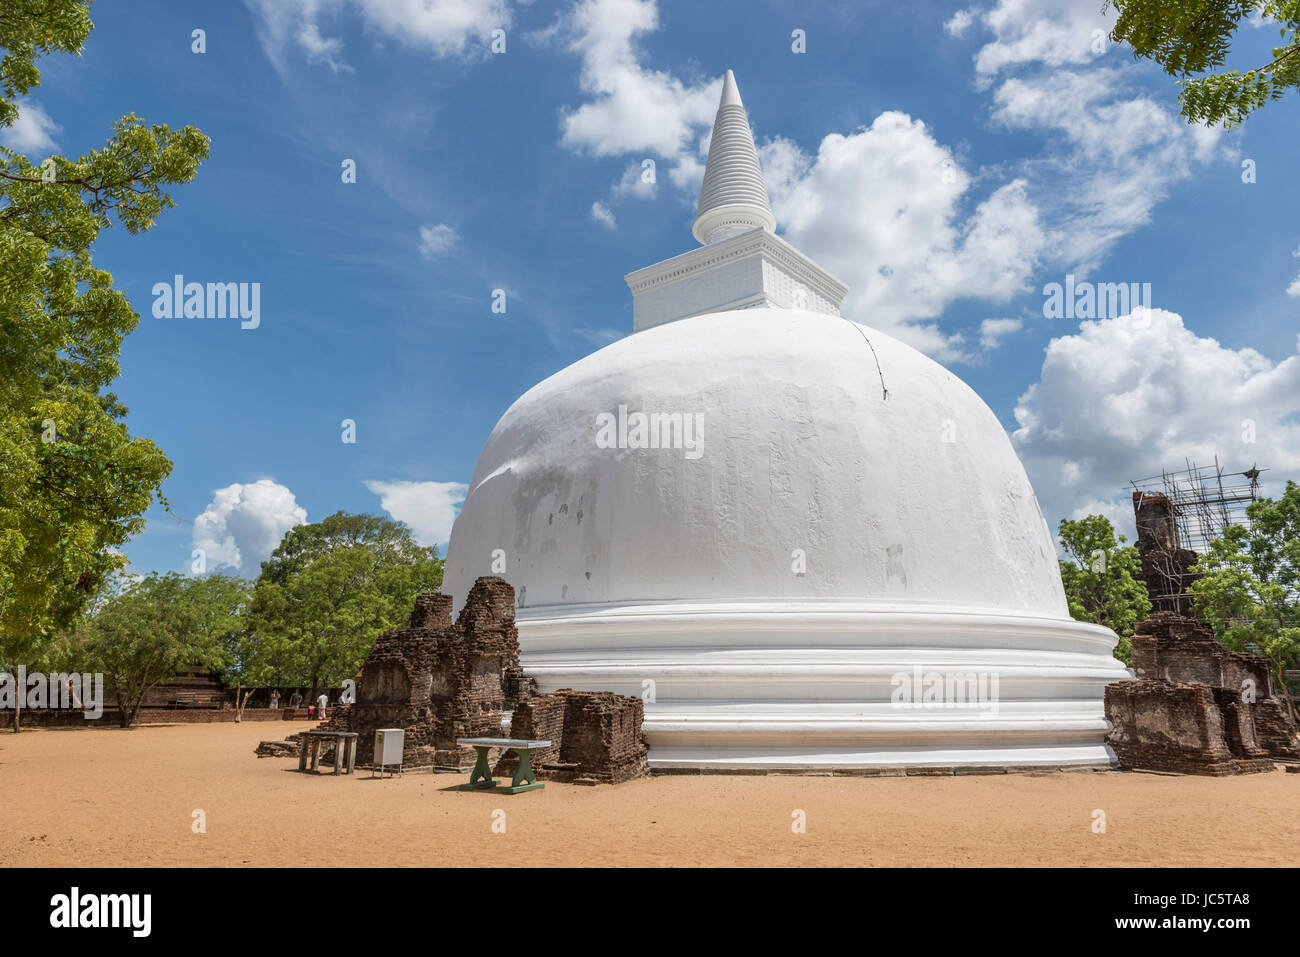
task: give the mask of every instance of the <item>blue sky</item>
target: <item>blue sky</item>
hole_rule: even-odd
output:
[[[147,236],[107,230],[95,251],[142,316],[124,348],[119,392],[133,433],[155,439],[176,464],[164,490],[174,514],[157,509],[127,552],[136,570],[188,568],[193,547],[205,547],[210,568],[251,574],[286,526],[341,510],[390,512],[441,543],[486,436],[511,402],[538,381],[632,329],[625,273],[691,249],[690,224],[723,70],[734,69],[755,131],[782,235],[851,285],[845,314],[921,347],[973,385],[1011,432],[1049,521],[1097,509],[1124,520],[1123,482],[1193,458],[1272,466],[1271,477],[1300,477],[1300,237],[1295,163],[1300,97],[1290,95],[1231,132],[1189,129],[1177,115],[1175,85],[1158,69],[1095,39],[1111,23],[1098,0],[830,4],[624,0],[518,4],[505,0],[248,0],[95,4],[95,27],[81,59],[52,57],[8,142],[32,156],[80,154],[102,144],[112,121],[127,111],[174,126],[193,124],[212,137],[212,156]],[[260,326],[241,330],[238,320],[154,318],[152,287],[179,274],[189,281],[260,282]],[[1155,313],[1087,321],[1044,318],[1044,284],[1079,279],[1151,283]],[[1278,32],[1269,25],[1242,28],[1233,66],[1264,63]],[[506,290],[506,314],[491,312],[492,289]],[[655,160],[656,183],[639,182],[643,159]],[[356,421],[356,444],[341,442],[342,419]],[[489,52],[496,28],[505,30],[505,53]],[[792,52],[793,30],[806,32],[806,53]],[[193,30],[203,29],[207,52],[192,53]],[[346,159],[356,161],[356,183],[341,181]]]

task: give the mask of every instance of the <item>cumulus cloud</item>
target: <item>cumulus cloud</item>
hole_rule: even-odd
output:
[[[1150,221],[1152,209],[1169,194],[1171,188],[1213,158],[1222,130],[1186,124],[1170,102],[1159,102],[1130,88],[1137,70],[1125,52],[1107,39],[1116,18],[1116,11],[1093,0],[1001,0],[979,18],[993,36],[973,58],[978,88],[994,86],[992,121],[1010,129],[1043,134],[1044,151],[1023,163],[1031,197],[1050,224],[1044,258],[1084,275],[1093,272],[1118,240]]]
[[[42,108],[30,100],[20,99],[18,103],[19,114],[13,126],[0,129],[0,144],[22,154],[47,153],[56,150],[56,144],[52,136],[62,130]]]
[[[972,9],[964,9],[958,11],[943,27],[950,36],[959,37],[963,35],[974,20],[976,11]]]
[[[1294,476],[1300,468],[1300,352],[1276,363],[1251,348],[1233,350],[1186,328],[1180,315],[1157,309],[1138,309],[1121,318],[1083,322],[1076,333],[1051,340],[1038,379],[1017,401],[1013,442],[1025,464],[1049,521],[1099,511],[1124,518],[1122,526],[1131,530],[1133,521],[1124,488],[1129,481],[1183,466],[1185,459],[1212,465],[1215,455],[1228,471],[1241,471],[1256,463],[1273,470],[1265,476]]]
[[[624,172],[623,176],[613,187],[612,193],[617,199],[629,196],[645,199],[653,198],[656,194],[657,178],[657,166],[653,159],[647,158],[640,162],[631,164]],[[702,180],[703,165],[700,163],[700,175]]]
[[[1056,145],[1024,174],[986,190],[974,188],[980,173],[968,172],[949,148],[939,143],[922,121],[899,112],[881,113],[868,128],[826,136],[811,155],[787,139],[769,139],[759,150],[779,227],[789,240],[851,286],[843,314],[891,333],[943,361],[971,359],[963,335],[942,329],[938,320],[949,305],[961,298],[1001,303],[1030,288],[1030,277],[1044,264],[1093,262],[1117,238],[1143,221],[1167,182],[1187,172],[1189,147],[1151,154],[1152,122],[1165,120],[1158,133],[1176,135],[1175,118],[1139,109],[1115,110],[1091,119],[1088,110],[1107,107],[1101,83],[1039,89],[1016,77],[1017,84],[1001,92],[996,121],[1006,126],[1051,131]],[[718,92],[717,80],[692,84],[642,65],[636,40],[661,26],[654,0],[582,0],[551,31],[582,57],[581,87],[594,99],[563,115],[562,143],[597,156],[654,154],[667,161],[667,181],[687,194],[698,189]],[[963,31],[979,17],[1006,49],[984,57],[980,71],[993,71],[1035,59],[1065,62],[1075,55],[1056,35],[1060,25],[1034,26],[1045,14],[1030,4],[1007,2],[982,15],[968,9],[948,22],[950,31]],[[1070,95],[1070,120],[1083,126],[1063,137],[1049,104],[1051,94]],[[637,189],[635,163],[598,205],[613,216],[613,203]],[[1077,181],[1084,172],[1088,189],[1062,198],[1061,176]],[[1088,26],[1083,49],[1088,51],[1092,26],[1081,4],[1069,7],[1077,24]],[[1123,148],[1105,124],[1118,124]]]
[[[972,359],[963,334],[942,328],[942,315],[953,302],[968,299],[998,304],[1030,289],[1030,279],[1045,268],[1085,277],[1096,270],[1117,241],[1149,222],[1154,206],[1214,155],[1221,131],[1186,125],[1173,109],[1131,89],[1135,68],[1105,38],[1115,19],[1093,0],[1001,0],[985,11],[965,9],[944,26],[951,33],[963,33],[978,22],[991,36],[974,57],[976,85],[990,91],[993,124],[1041,136],[1041,148],[1018,162],[1013,178],[992,170],[967,170],[950,148],[940,143],[921,119],[896,111],[881,113],[868,127],[825,135],[813,154],[778,136],[760,145],[760,156],[780,229],[787,239],[850,285],[844,315],[887,331],[943,361]],[[718,81],[692,84],[642,65],[636,40],[660,26],[655,0],[582,0],[547,35],[566,38],[582,59],[582,87],[594,99],[563,115],[563,144],[599,156],[652,154],[667,158],[667,182],[687,194],[699,190]],[[635,186],[635,163],[599,204],[608,211]]]
[[[599,156],[638,155],[638,159],[609,190],[611,203],[629,197],[654,197],[657,177],[648,180],[642,163],[646,158],[665,164],[669,180],[681,189],[697,188],[702,178],[708,138],[721,90],[720,76],[689,83],[667,72],[643,67],[637,40],[660,27],[656,0],[581,0],[539,38],[562,42],[567,50],[580,56],[579,85],[590,101],[561,112],[561,143],[573,151]]]
[[[452,249],[459,239],[458,233],[451,227],[444,224],[434,225],[421,225],[419,232],[420,236],[419,251],[424,258],[432,260],[444,254]]]
[[[1001,0],[981,18],[986,26],[995,37],[976,53],[975,66],[981,82],[987,82],[1000,71],[1027,63],[1042,63],[1052,67],[1089,63],[1110,48],[1108,35],[1117,17],[1113,7],[1090,0]]]
[[[343,44],[337,36],[327,36],[323,32],[347,17],[359,17],[370,34],[444,57],[466,55],[477,45],[485,50],[493,29],[509,27],[512,19],[509,0],[319,0],[243,0],[254,17],[259,43],[278,69],[283,66],[287,51],[296,47],[310,63],[323,63],[336,73],[350,69],[342,58]]]
[[[563,145],[599,156],[622,155],[643,150],[675,162],[698,146],[699,127],[711,125],[720,96],[721,78],[712,78],[699,83],[687,83],[667,72],[642,67],[636,43],[639,36],[659,29],[658,9],[654,0],[580,0],[560,25],[557,35],[567,38],[567,48],[581,57],[580,86],[593,100],[567,112],[562,116]]]
[[[871,126],[848,135],[832,134],[823,139],[815,156],[808,156],[788,140],[776,139],[764,145],[761,158],[777,218],[788,240],[851,287],[842,311],[846,316],[884,330],[943,360],[964,358],[961,336],[944,333],[930,322],[955,299],[967,297],[1001,302],[1027,289],[1044,236],[1037,213],[1020,179],[1007,183],[970,208],[967,199],[973,180],[948,149],[938,143],[923,122],[893,110],[879,115]]]
[[[1121,69],[1095,69],[1088,72],[1061,71],[1025,79],[1009,77],[995,92],[992,119],[1006,128],[1047,132],[1058,145],[1029,163],[1033,197],[1047,210],[1052,221],[1050,256],[1081,273],[1092,272],[1119,239],[1150,221],[1152,209],[1167,196],[1174,184],[1191,176],[1197,166],[1213,158],[1220,130],[1188,126],[1177,114],[1146,96],[1121,94],[1125,84]],[[1061,190],[1061,182],[1072,183],[1070,190]]]
[[[260,566],[278,544],[286,531],[307,521],[307,512],[296,503],[294,492],[268,478],[246,484],[236,483],[215,491],[211,502],[195,520],[193,528],[193,548],[202,550],[209,572],[223,567],[245,576],[257,574]]]
[[[456,506],[464,500],[469,487],[464,483],[424,481],[420,482],[366,480],[364,484],[368,490],[380,497],[380,506],[395,519],[410,526],[417,542],[424,546],[443,545],[448,541],[457,510]]]
[[[600,201],[595,201],[592,205],[590,213],[593,219],[608,229],[613,230],[616,228],[616,221],[615,217],[607,205]]]
[[[997,347],[1004,337],[1023,328],[1023,321],[1015,318],[990,318],[982,320],[980,328],[980,344],[986,350],[991,350]]]

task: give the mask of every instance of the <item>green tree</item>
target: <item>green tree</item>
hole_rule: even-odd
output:
[[[1294,712],[1297,706],[1285,679],[1285,671],[1300,663],[1300,486],[1290,480],[1279,499],[1262,499],[1246,507],[1250,526],[1232,526],[1210,544],[1210,551],[1199,559],[1196,570],[1204,576],[1190,586],[1196,613],[1226,647],[1240,651],[1260,651],[1270,661],[1280,690]]]
[[[1146,585],[1139,577],[1140,559],[1134,546],[1124,546],[1124,535],[1117,536],[1110,521],[1102,515],[1090,515],[1078,520],[1061,520],[1058,532],[1060,545],[1069,558],[1060,562],[1061,574],[1071,616],[1076,620],[1100,624],[1112,629],[1120,638],[1114,653],[1116,658],[1131,666],[1131,640],[1136,624],[1147,616],[1151,607]]]
[[[340,512],[321,522],[292,528],[265,563],[254,587],[246,641],[240,654],[244,677],[250,681],[300,684],[310,688],[310,701],[320,689],[356,675],[378,635],[406,623],[415,595],[441,587],[442,564],[434,549],[417,545],[405,525],[370,515],[352,515]]]
[[[94,267],[90,251],[101,230],[116,224],[133,234],[150,228],[159,214],[175,204],[163,187],[190,181],[208,152],[208,139],[192,126],[175,131],[128,114],[116,122],[106,146],[74,159],[55,154],[39,162],[0,147],[0,417],[0,662],[12,664],[36,659],[53,634],[69,625],[124,561],[118,548],[145,525],[143,517],[172,465],[154,442],[130,435],[123,420],[127,411],[106,388],[118,375],[121,343],[139,319],[109,273]],[[18,114],[17,99],[40,84],[36,58],[50,52],[78,54],[92,27],[88,0],[0,0],[0,126],[11,126]]]
[[[219,668],[229,664],[232,647],[243,628],[249,589],[244,582],[222,576],[192,578],[170,573],[150,575],[105,596],[60,646],[60,656],[68,670],[101,672],[116,694],[121,727],[129,727],[137,717],[143,699],[151,689],[176,677],[183,669],[193,666]]]
[[[1190,123],[1222,124],[1230,128],[1241,124],[1252,112],[1300,85],[1300,0],[1106,0],[1120,13],[1110,39],[1130,44],[1136,57],[1152,59],[1179,81],[1181,113]],[[1257,12],[1278,26],[1283,45],[1273,49],[1271,61],[1244,72],[1234,71],[1219,72],[1228,57],[1233,36],[1242,22]]]

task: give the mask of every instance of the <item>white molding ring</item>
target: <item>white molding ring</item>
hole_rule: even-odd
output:
[[[522,664],[543,692],[566,688],[601,690],[642,697],[646,680],[653,681],[654,701],[647,701],[644,728],[652,767],[718,769],[856,769],[921,766],[1110,766],[1114,757],[1103,741],[1109,726],[1103,710],[1104,685],[1130,677],[1126,668],[1110,654],[1116,639],[1108,629],[1064,619],[986,609],[913,604],[827,600],[641,603],[612,606],[556,606],[517,610]],[[997,701],[981,705],[916,707],[892,701],[899,674],[912,675],[982,673],[998,677]]]

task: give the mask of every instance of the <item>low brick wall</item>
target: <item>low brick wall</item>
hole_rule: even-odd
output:
[[[1182,773],[1220,775],[1272,770],[1274,761],[1300,761],[1300,733],[1285,701],[1274,694],[1268,662],[1263,658],[1229,650],[1195,620],[1166,612],[1156,612],[1137,626],[1132,641],[1132,659],[1138,679],[1109,684],[1105,691],[1105,713],[1113,728],[1106,737],[1122,767]]]
[[[1252,724],[1242,716],[1240,694],[1233,690],[1155,680],[1136,680],[1109,684],[1105,691],[1106,714],[1114,727],[1107,738],[1122,767],[1214,776],[1269,771],[1274,767],[1266,752],[1256,746]]]
[[[118,708],[106,709],[98,719],[87,719],[82,711],[25,709],[21,713],[20,725],[22,729],[52,728],[70,728],[119,727]],[[221,709],[184,709],[142,708],[137,716],[136,725],[171,724],[234,723],[236,714],[233,708]],[[245,708],[241,721],[254,722],[293,720],[307,720],[306,709],[261,709]],[[12,729],[14,714],[13,710],[2,710],[0,714],[0,729]]]
[[[549,740],[553,743],[530,758],[539,778],[558,781],[586,780],[615,784],[648,774],[647,749],[642,734],[644,707],[640,698],[609,693],[565,689],[523,701],[513,711],[510,737]],[[508,753],[498,762],[496,774],[513,774],[519,761],[513,753]]]

